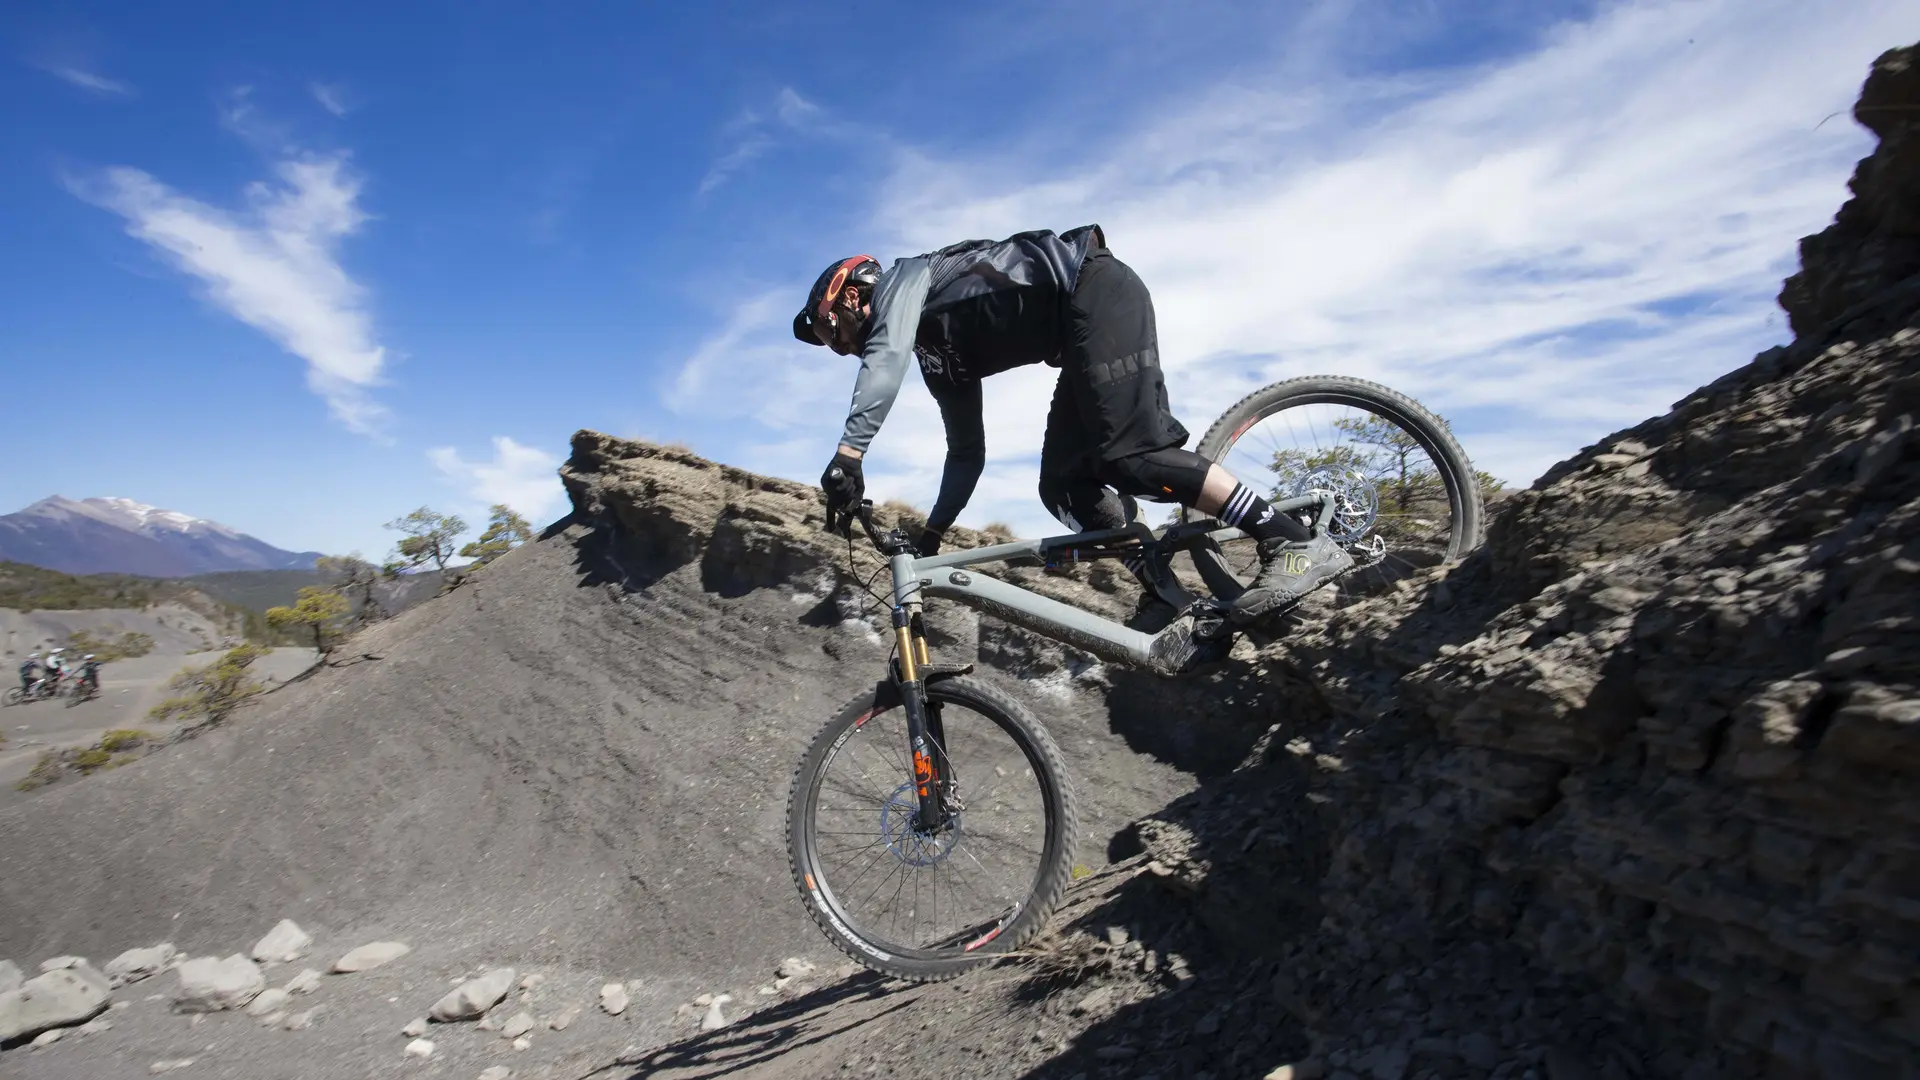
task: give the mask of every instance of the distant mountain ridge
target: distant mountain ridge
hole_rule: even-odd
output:
[[[181,577],[225,570],[310,570],[321,553],[285,551],[220,523],[122,498],[90,498],[74,500],[55,494],[15,513],[0,516],[0,558],[73,574],[121,573],[153,577]]]

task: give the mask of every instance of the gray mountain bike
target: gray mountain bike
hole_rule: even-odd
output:
[[[962,664],[937,663],[930,654],[922,618],[928,600],[948,599],[1107,659],[1177,677],[1225,658],[1239,629],[1228,604],[1246,586],[1258,557],[1246,535],[1193,513],[1157,530],[1143,524],[919,557],[905,531],[878,529],[869,502],[827,525],[850,539],[855,522],[888,563],[894,641],[887,677],[849,703],[818,732],[796,768],[787,811],[793,875],[809,913],[833,944],[876,972],[914,981],[945,980],[1021,946],[1045,925],[1071,876],[1078,825],[1074,792],[1063,756],[1047,730],[1021,703]],[[1465,555],[1481,538],[1482,498],[1475,472],[1443,421],[1410,399],[1380,385],[1338,376],[1277,382],[1243,399],[1218,420],[1196,449],[1250,485],[1267,485],[1277,509],[1337,538],[1357,559],[1339,587],[1364,591],[1426,566]],[[1002,562],[1058,566],[1105,558],[1139,559],[1154,591],[1178,615],[1156,634],[1134,629],[978,572],[981,565]],[[1184,552],[1207,592],[1186,589],[1173,567]]]

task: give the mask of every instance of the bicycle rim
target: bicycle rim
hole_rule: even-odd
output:
[[[1358,558],[1362,567],[1341,581],[1341,592],[1363,595],[1377,592],[1414,573],[1464,555],[1479,542],[1482,497],[1472,468],[1442,421],[1415,402],[1387,388],[1353,379],[1320,376],[1279,384],[1244,400],[1209,431],[1200,451],[1270,500],[1330,491],[1340,507],[1329,531],[1358,555],[1371,547],[1378,555]],[[1250,539],[1219,544],[1214,566],[1242,585],[1258,571],[1258,551]],[[1196,565],[1206,558],[1196,551]]]
[[[903,708],[870,712],[839,733],[814,771],[804,811],[811,824],[804,861],[814,902],[849,942],[888,969],[968,960],[1000,939],[1034,903],[1059,856],[1060,821],[1045,756],[1014,723],[976,705],[935,695],[945,731],[945,746],[934,758],[940,775],[951,780],[960,808],[946,827],[930,833],[918,829]]]

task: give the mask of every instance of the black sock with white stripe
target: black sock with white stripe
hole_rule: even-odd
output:
[[[1278,539],[1301,541],[1310,538],[1306,528],[1289,515],[1279,513],[1264,499],[1243,483],[1237,483],[1224,505],[1219,518],[1224,524],[1238,528],[1258,541],[1264,542]]]

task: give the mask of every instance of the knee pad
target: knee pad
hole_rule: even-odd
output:
[[[1114,491],[1092,479],[1042,475],[1039,484],[1039,494],[1043,504],[1051,514],[1072,532],[1090,531],[1122,527],[1138,517],[1138,508],[1132,497]]]
[[[1183,449],[1169,448],[1130,455],[1105,464],[1102,478],[1123,494],[1135,495],[1159,502],[1172,502],[1190,506],[1197,502],[1211,463],[1199,455]]]

